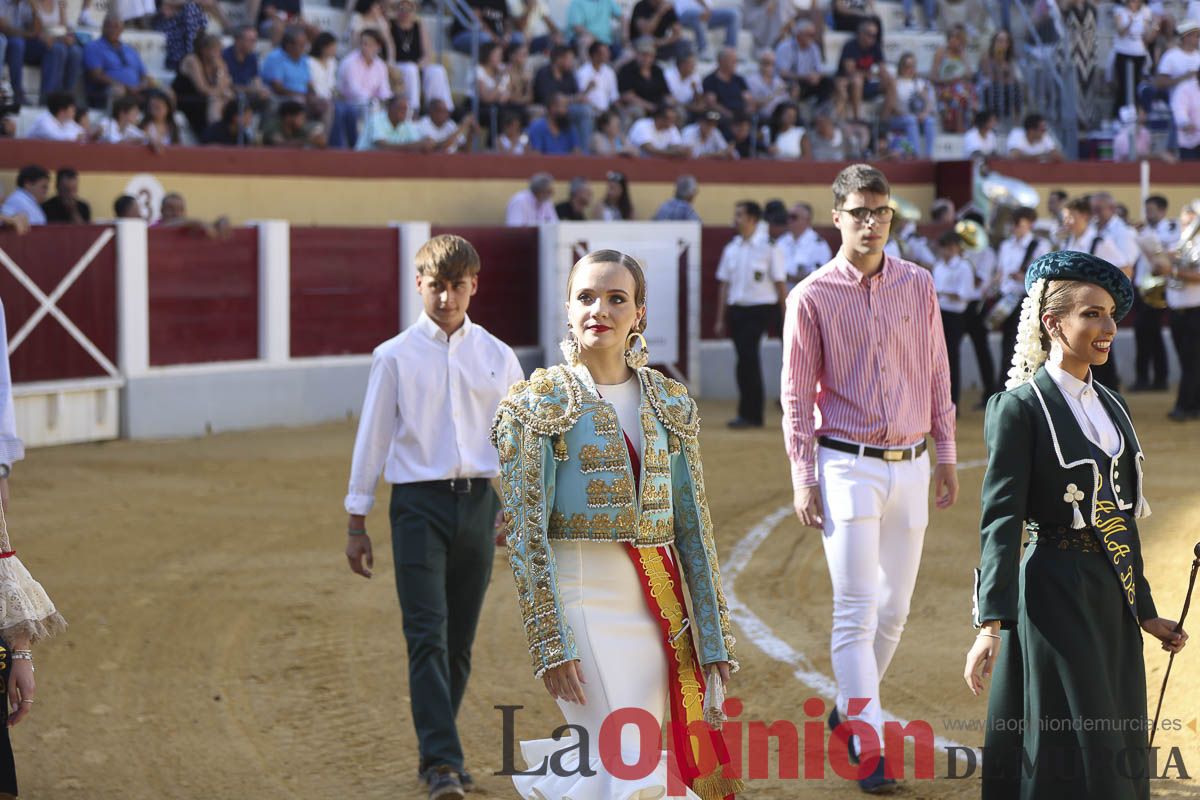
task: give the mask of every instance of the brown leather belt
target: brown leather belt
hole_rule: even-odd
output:
[[[824,436],[819,436],[818,441],[821,446],[837,451],[875,458],[890,462],[899,462],[916,459],[926,452],[927,446],[925,439],[911,447],[903,448],[880,448],[850,443]]]

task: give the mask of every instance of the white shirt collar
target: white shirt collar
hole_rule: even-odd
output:
[[[1045,365],[1047,372],[1055,383],[1061,390],[1077,400],[1081,400],[1088,392],[1090,397],[1096,395],[1092,382],[1092,376],[1089,369],[1087,381],[1082,381],[1064,370],[1057,364],[1047,361]]]
[[[448,336],[423,310],[416,323],[417,329],[433,340],[444,343],[452,343],[460,341],[466,336],[473,325],[468,316],[464,318],[463,324],[452,336]]]

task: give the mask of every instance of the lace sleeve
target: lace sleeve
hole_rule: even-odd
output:
[[[17,638],[28,638],[33,644],[66,629],[66,622],[58,612],[43,588],[32,576],[12,550],[3,511],[0,509],[0,636],[7,641]]]

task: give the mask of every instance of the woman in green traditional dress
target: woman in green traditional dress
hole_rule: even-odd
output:
[[[1091,367],[1107,362],[1117,323],[1133,304],[1131,282],[1114,266],[1095,256],[1071,250],[1043,255],[1028,268],[1018,344],[1006,390],[988,403],[985,428],[989,454],[982,495],[981,566],[976,572],[975,625],[981,630],[967,657],[964,678],[977,696],[994,671],[985,732],[982,791],[984,799],[1058,800],[1072,796],[1100,800],[1143,800],[1149,797],[1146,685],[1141,630],[1158,638],[1165,650],[1179,652],[1188,638],[1171,621],[1158,616],[1144,572],[1136,520],[1150,515],[1141,480],[1143,456],[1127,405],[1118,394],[1091,380]],[[1023,526],[1030,536],[1023,558],[1021,552]]]

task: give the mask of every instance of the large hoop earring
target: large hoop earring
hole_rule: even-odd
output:
[[[639,369],[646,366],[649,362],[649,352],[647,343],[645,337],[639,332],[631,332],[627,338],[626,343],[626,348],[624,352],[624,359],[627,365],[632,369]],[[634,350],[634,344],[640,342],[640,349]]]

